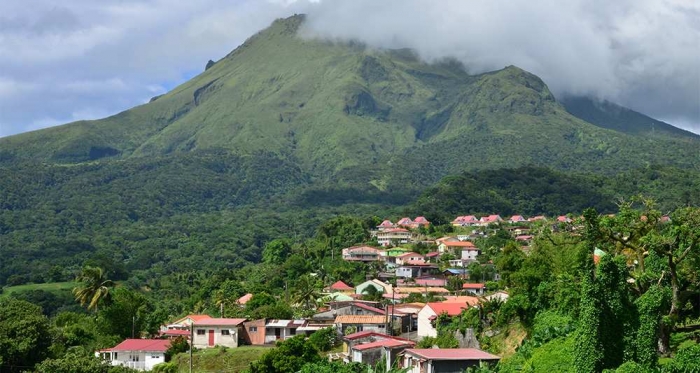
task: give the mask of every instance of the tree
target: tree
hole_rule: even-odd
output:
[[[36,368],[35,373],[135,373],[135,370],[119,366],[112,366],[107,362],[87,353],[80,353],[76,351],[71,351],[60,358],[43,360]]]
[[[316,301],[320,296],[320,290],[321,284],[318,279],[308,274],[305,274],[296,281],[294,291],[294,300],[296,303],[303,304],[305,310],[309,311],[316,302]]]
[[[459,276],[451,276],[450,278],[449,276],[447,283],[446,288],[451,291],[457,293],[461,292],[463,289],[464,280]]]
[[[495,262],[496,267],[498,270],[502,280],[506,287],[512,286],[512,282],[510,278],[511,274],[518,271],[522,266],[525,259],[525,255],[521,249],[516,243],[509,241],[506,244],[501,253],[496,257]]]
[[[141,333],[145,328],[148,316],[152,310],[152,307],[144,295],[134,291],[124,288],[116,288],[112,296],[112,301],[109,305],[102,308],[99,312],[99,323],[102,333],[108,335],[117,335],[122,338],[139,338]]]
[[[263,251],[263,262],[270,264],[280,264],[284,263],[288,256],[291,254],[292,250],[291,244],[288,240],[284,239],[276,239],[267,243]]]
[[[41,308],[25,301],[10,299],[0,299],[0,365],[8,368],[10,372],[18,371],[20,367],[30,367],[44,359],[48,353],[48,349],[51,344],[51,338],[49,321],[42,313]]]
[[[381,301],[383,298],[383,291],[378,289],[375,286],[371,285],[365,288],[362,292],[362,299],[368,301]]]
[[[306,340],[305,336],[299,335],[278,343],[277,347],[267,352],[257,361],[252,363],[250,369],[251,373],[291,373],[298,372],[305,363],[313,363],[323,360],[317,350],[310,341]]]
[[[80,274],[75,281],[82,283],[72,290],[77,302],[78,300],[83,307],[87,302],[88,306],[87,309],[97,312],[98,306],[100,302],[109,302],[110,298],[110,289],[115,286],[114,282],[106,278],[102,269],[98,267],[93,267],[85,266]]]

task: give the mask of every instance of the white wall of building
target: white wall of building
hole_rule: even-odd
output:
[[[210,348],[216,346],[224,346],[234,348],[238,346],[238,326],[228,325],[223,326],[195,326],[195,330],[193,342],[193,345],[198,348]],[[213,331],[213,344],[210,344],[210,332]],[[202,335],[200,331],[205,331]]]
[[[426,306],[419,311],[418,316],[417,325],[418,323],[417,331],[417,335],[419,338],[428,337],[437,337],[437,330],[433,326],[430,317],[437,316],[433,310],[430,307]]]

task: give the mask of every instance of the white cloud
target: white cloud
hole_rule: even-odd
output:
[[[2,0],[0,6],[0,136],[98,115],[106,116],[142,103],[204,68],[207,60],[221,58],[250,36],[277,18],[303,12],[309,12],[308,33],[322,37],[355,38],[377,47],[412,47],[429,61],[451,55],[463,61],[475,73],[515,64],[540,75],[556,93],[591,94],[616,101],[654,116],[676,119],[678,124],[700,124],[700,4],[679,0],[558,1],[552,0],[447,0],[439,2],[415,0],[371,0],[333,1],[283,0],[253,1],[205,0],[194,2],[163,0],[75,0],[58,4],[52,0]]]

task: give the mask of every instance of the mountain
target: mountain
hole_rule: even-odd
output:
[[[649,137],[653,137],[657,136],[664,137],[669,136],[683,138],[693,137],[698,138],[699,136],[691,132],[684,130],[608,101],[603,101],[581,96],[569,96],[562,99],[561,103],[569,113],[583,120],[600,127],[634,135],[641,135]]]
[[[217,62],[208,64],[205,72],[148,103],[101,120],[78,122],[0,139],[0,162],[7,164],[30,161],[70,164],[100,160],[126,160],[188,152],[220,150],[245,157],[262,151],[299,166],[311,179],[351,185],[370,185],[383,190],[415,180],[425,186],[447,174],[469,170],[536,164],[567,170],[582,170],[611,173],[655,163],[665,163],[683,167],[696,167],[699,161],[698,136],[657,124],[654,137],[647,135],[648,118],[630,111],[617,116],[577,105],[561,106],[540,78],[514,66],[479,75],[469,75],[459,63],[449,60],[427,65],[408,50],[372,50],[356,42],[333,42],[300,38],[296,33],[303,27],[304,15],[278,20]]]

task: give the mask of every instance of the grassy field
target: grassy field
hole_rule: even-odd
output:
[[[260,358],[271,347],[251,346],[243,346],[233,349],[230,348],[225,350],[218,348],[207,349],[194,352],[193,360],[193,372],[203,373],[226,372],[241,372],[249,368],[250,363]],[[173,357],[173,361],[177,363],[178,367],[178,372],[182,373],[189,372],[189,356],[186,352]]]
[[[50,292],[56,292],[66,290],[71,291],[77,284],[74,282],[58,282],[54,283],[30,284],[7,287],[3,288],[3,292],[0,293],[0,297],[5,297],[12,293],[23,292],[37,290],[42,290]]]

